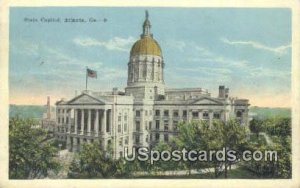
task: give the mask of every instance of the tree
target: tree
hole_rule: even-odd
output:
[[[108,178],[114,176],[117,171],[117,165],[115,161],[105,152],[100,149],[100,144],[97,142],[95,142],[90,144],[88,143],[83,143],[78,155],[76,155],[71,164],[68,175],[71,178]]]
[[[246,135],[247,135],[246,131],[246,127],[241,126],[236,120],[232,119],[226,122],[225,121],[223,128],[221,129],[223,134],[223,146],[225,149],[225,154],[228,149],[233,149],[237,152],[239,148],[246,143]],[[227,178],[227,169],[229,162],[226,158],[225,160],[224,177]]]
[[[263,121],[258,119],[253,119],[250,123],[249,127],[251,132],[252,132],[256,134],[257,138],[259,137],[259,133],[263,131],[264,130]]]
[[[272,144],[268,144],[264,142],[260,142],[250,143],[246,145],[246,149],[252,151],[262,151],[267,150],[276,151],[278,157],[277,161],[273,160],[263,161],[251,161],[244,164],[249,170],[255,173],[262,178],[291,178],[291,136],[291,118],[269,118],[262,120],[262,126],[265,127],[266,131],[271,137],[273,142]]]
[[[135,169],[137,170],[135,162],[129,162],[122,159],[114,160],[112,157],[111,152],[103,151],[100,146],[99,142],[94,142],[92,143],[83,143],[80,151],[75,157],[72,162],[69,169],[68,176],[70,178],[107,178],[126,177],[130,177]]]
[[[57,173],[60,168],[59,162],[55,157],[58,151],[55,147],[52,146],[51,142],[47,141],[47,133],[43,129],[39,128],[32,128],[32,126],[35,122],[29,119],[22,119],[18,117],[10,118],[9,125],[9,177],[13,179],[41,178],[47,176],[50,169]]]
[[[148,163],[148,161],[143,163],[143,167],[144,166],[148,167],[146,168],[151,170],[152,169],[156,171],[157,172],[169,171],[173,170],[177,170],[179,165],[179,162],[172,160],[167,161],[159,160],[152,165]],[[169,152],[171,155],[172,150],[172,146],[167,143],[163,142],[159,142],[154,148],[155,151],[159,151],[162,154],[167,154],[161,152]]]
[[[208,128],[208,124],[204,122],[197,121],[193,121],[191,122],[180,122],[178,125],[178,132],[175,138],[174,139],[174,149],[179,150],[180,150],[184,149],[188,151],[195,150],[205,150],[206,148],[205,146],[206,144],[204,140],[205,136],[205,132]],[[198,169],[202,168],[204,164],[198,161],[192,161],[186,160],[188,161],[180,161],[184,167],[188,170],[189,175],[191,175],[191,171],[194,167]]]
[[[228,149],[232,149],[237,150],[246,142],[246,128],[242,126],[235,120],[230,120],[226,122],[220,121],[215,120],[210,127],[208,121],[201,121],[183,122],[179,124],[177,137],[174,139],[176,147],[180,149],[184,148],[189,151],[194,150],[203,150],[208,151],[217,150],[221,150],[225,147],[225,154]],[[187,161],[184,163],[190,174],[192,168],[203,169],[203,168],[214,167],[215,171],[215,177],[217,177],[219,173],[219,169],[222,164],[226,165],[225,166],[225,178],[227,178],[227,169],[230,162],[226,160],[224,161],[218,161],[214,155],[213,161],[208,161],[204,163],[200,161]]]

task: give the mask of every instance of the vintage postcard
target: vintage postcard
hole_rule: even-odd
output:
[[[54,4],[10,3],[2,6],[1,35],[4,42],[1,49],[2,99],[1,124],[6,127],[2,133],[1,158],[1,178],[0,187],[18,187],[23,185],[30,187],[79,187],[83,186],[94,187],[176,186],[183,187],[195,186],[228,187],[252,186],[257,187],[299,187],[299,127],[299,23],[299,2],[260,4],[236,5],[219,1],[214,4],[197,3],[191,4],[164,4],[147,2],[140,4],[129,2],[121,6],[114,3]]]

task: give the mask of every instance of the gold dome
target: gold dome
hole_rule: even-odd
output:
[[[155,40],[150,36],[143,36],[141,39],[136,42],[135,43],[132,47],[130,52],[130,56],[139,55],[151,55],[162,56],[161,49],[159,45],[156,40]]]

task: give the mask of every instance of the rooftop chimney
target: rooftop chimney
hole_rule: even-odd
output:
[[[114,87],[116,88],[113,88],[113,93],[111,94],[115,95],[118,95],[118,88]]]
[[[224,85],[220,85],[219,88],[219,98],[225,98],[225,86]]]

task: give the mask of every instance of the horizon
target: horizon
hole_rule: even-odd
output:
[[[89,89],[96,91],[110,91],[114,87],[125,88],[127,79],[127,65],[130,48],[142,32],[142,24],[144,20],[144,10],[148,9],[152,26],[151,31],[161,47],[166,67],[164,71],[166,87],[173,88],[187,87],[208,89],[212,96],[216,98],[219,84],[230,88],[230,97],[247,98],[252,106],[275,108],[291,108],[291,13],[289,9],[279,8],[262,9],[252,8],[148,8],[141,7],[135,8],[116,8],[102,7],[68,8],[11,8],[10,19],[10,34],[9,103],[19,105],[42,105],[46,104],[47,95],[51,97],[51,105],[62,98],[70,99],[74,96],[75,90],[81,91],[85,86],[85,66],[97,71],[99,79],[89,79]],[[54,15],[62,18],[81,15],[85,18],[92,17],[99,19],[107,19],[107,21],[94,23],[29,23],[24,21],[24,17],[50,17]],[[187,28],[183,33],[182,28]]]

